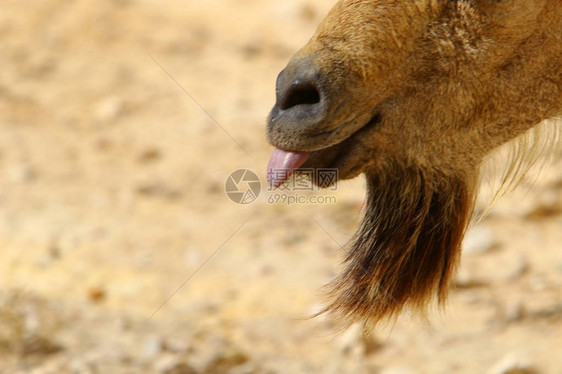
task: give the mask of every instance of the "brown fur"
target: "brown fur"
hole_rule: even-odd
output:
[[[380,319],[394,316],[408,305],[420,309],[424,308],[433,295],[437,294],[441,302],[445,300],[450,279],[458,262],[461,243],[474,196],[474,176],[461,175],[433,177],[416,168],[403,167],[395,165],[386,169],[384,174],[367,175],[368,190],[367,213],[354,239],[346,259],[347,267],[332,284],[331,293],[332,301],[327,310],[346,322],[365,321],[376,322]],[[439,180],[440,185],[432,185],[432,180]]]
[[[478,170],[483,161],[495,148],[524,134],[542,121],[562,116],[562,0],[341,0],[322,23],[310,42],[296,54],[280,77],[278,91],[283,93],[289,82],[306,77],[319,86],[320,102],[272,112],[268,125],[268,140],[281,149],[314,152],[304,167],[337,167],[344,180],[365,172],[368,183],[368,206],[363,222],[349,250],[346,269],[334,282],[329,310],[348,320],[377,321],[396,314],[405,306],[424,307],[434,294],[445,300],[450,278],[457,264],[463,235],[471,216]],[[545,142],[523,143],[505,179],[512,178]],[[323,109],[306,116],[315,105]]]

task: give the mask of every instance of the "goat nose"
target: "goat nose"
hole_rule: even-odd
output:
[[[280,73],[277,80],[276,95],[276,103],[272,112],[273,117],[282,117],[288,119],[306,121],[301,124],[311,123],[323,116],[325,104],[325,96],[321,84],[320,74],[318,74],[312,69],[307,68],[307,64],[300,64],[295,66],[291,66]]]
[[[301,79],[297,78],[286,87],[277,91],[277,99],[278,105],[281,110],[286,110],[301,105],[312,105],[320,103],[320,92],[315,82],[309,79]]]

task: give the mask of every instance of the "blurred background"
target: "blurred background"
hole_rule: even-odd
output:
[[[274,80],[292,54],[307,41],[334,1],[312,0],[182,0],[40,0],[27,1],[3,0],[0,12],[0,373],[160,373],[164,374],[359,373],[409,374],[434,373],[562,373],[562,158],[559,152],[537,178],[535,173],[524,180],[519,190],[503,198],[468,232],[462,264],[446,310],[432,310],[427,321],[409,313],[367,335],[356,329],[344,332],[327,317],[308,318],[323,307],[325,285],[340,268],[344,246],[359,222],[364,194],[362,178],[340,183],[337,191],[313,192],[336,196],[337,204],[270,204],[271,192],[264,189],[255,203],[241,206],[227,199],[224,183],[234,169],[249,168],[265,182],[265,170],[272,147],[265,142],[264,121],[274,101]]]

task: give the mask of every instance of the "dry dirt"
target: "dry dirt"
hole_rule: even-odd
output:
[[[274,79],[291,55],[308,39],[333,1],[213,0],[200,1],[98,0],[2,0],[0,16],[0,373],[257,373],[416,373],[562,373],[562,156],[558,156],[536,180],[527,177],[519,190],[498,202],[468,236],[462,267],[446,311],[432,311],[428,323],[409,313],[367,336],[356,331],[343,332],[327,317],[309,318],[324,302],[323,287],[338,271],[343,252],[340,246],[350,238],[359,220],[364,191],[362,178],[340,184],[338,190],[313,193],[337,197],[337,204],[269,204],[272,191],[263,191],[257,202],[244,206],[234,204],[225,196],[224,183],[231,171],[241,168],[253,169],[265,181],[265,167],[272,148],[265,142],[264,120],[274,100]]]

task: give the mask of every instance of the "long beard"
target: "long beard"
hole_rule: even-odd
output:
[[[472,175],[439,176],[431,175],[418,168],[407,168],[395,166],[386,170],[384,174],[367,175],[368,190],[367,209],[361,224],[348,250],[345,269],[330,285],[331,302],[324,311],[334,315],[345,323],[362,322],[372,324],[394,317],[406,307],[424,310],[435,297],[442,303],[446,298],[450,281],[459,261],[462,240],[472,213],[476,178]]]

